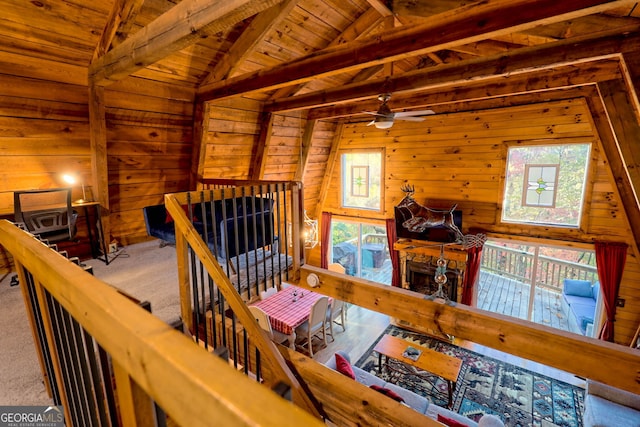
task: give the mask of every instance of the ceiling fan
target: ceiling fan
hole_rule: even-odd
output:
[[[382,102],[377,112],[364,112],[376,116],[373,121],[367,124],[367,126],[374,125],[379,129],[387,129],[392,127],[395,119],[409,121],[423,121],[425,117],[416,117],[418,116],[431,115],[436,113],[432,110],[421,110],[401,112],[394,113],[390,109],[387,104],[391,96],[390,92],[378,96],[378,100]]]

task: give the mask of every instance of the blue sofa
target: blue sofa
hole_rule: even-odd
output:
[[[600,289],[599,281],[593,284],[589,281],[572,279],[564,279],[563,283],[562,298],[563,307],[570,313],[569,320],[573,327],[580,330],[583,335],[589,335],[593,325],[597,301]]]

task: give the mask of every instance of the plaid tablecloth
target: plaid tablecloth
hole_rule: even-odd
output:
[[[324,295],[293,286],[289,286],[270,297],[254,304],[256,306],[262,309],[270,318],[271,324],[274,329],[285,334],[290,335],[294,332],[295,328],[302,324],[308,319],[312,304]],[[297,291],[297,300],[293,302],[293,292]]]

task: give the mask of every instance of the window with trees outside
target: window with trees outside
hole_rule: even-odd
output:
[[[382,150],[377,151],[357,152],[346,152],[341,155],[341,196],[342,206],[352,208],[374,210],[381,210],[382,188]]]
[[[509,222],[575,227],[579,227],[582,213],[591,143],[583,144],[561,144],[509,147],[506,168],[502,215],[502,221]]]

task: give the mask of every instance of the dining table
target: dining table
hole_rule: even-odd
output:
[[[324,295],[292,285],[282,289],[275,294],[263,300],[256,302],[254,305],[262,309],[269,317],[272,328],[286,335],[291,349],[295,349],[296,332],[296,328],[308,320],[312,305]]]

